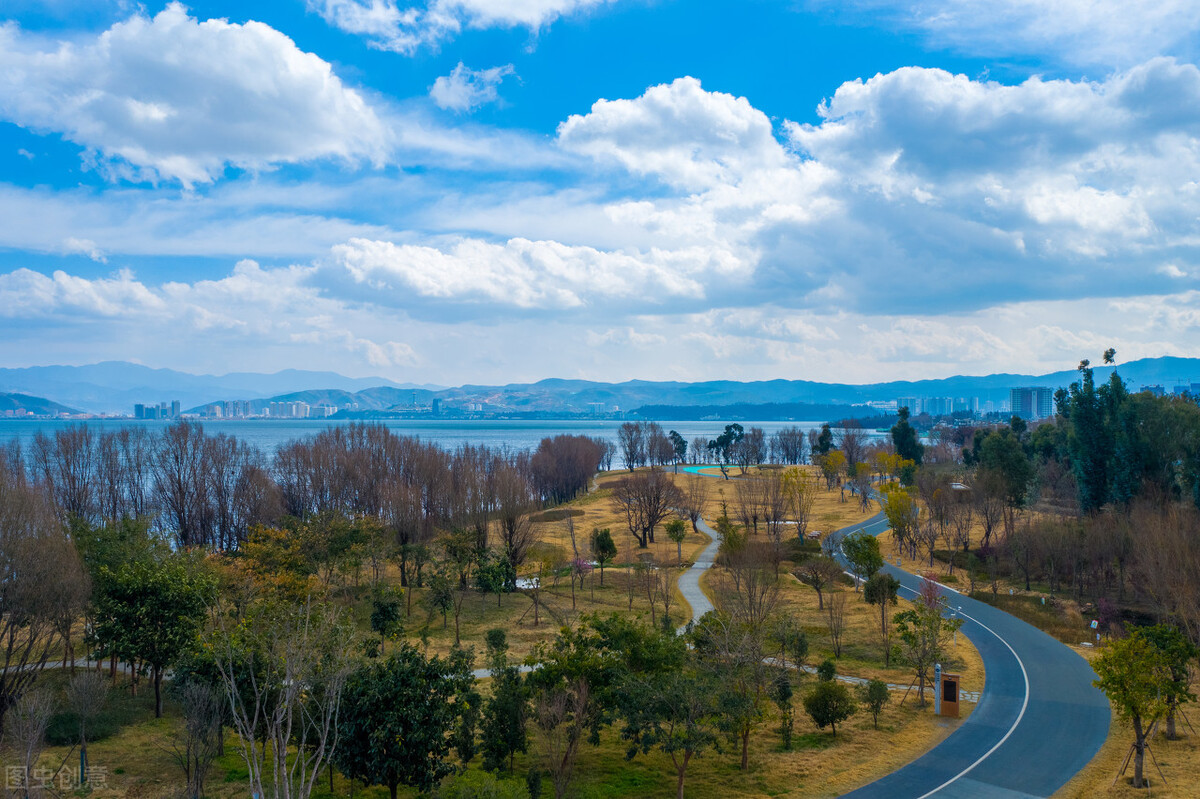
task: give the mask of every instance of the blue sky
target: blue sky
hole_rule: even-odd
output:
[[[296,0],[178,4],[17,0],[5,4],[0,44],[0,366],[128,360],[198,372],[311,368],[442,384],[521,381],[553,376],[601,379],[803,379],[857,381],[1064,368],[1114,345],[1122,358],[1197,354],[1200,343],[1200,58],[1200,6],[1168,0],[1148,10],[1114,0],[928,0],[924,2],[785,0]]]

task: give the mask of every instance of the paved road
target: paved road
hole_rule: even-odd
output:
[[[1046,634],[1004,612],[948,589],[946,593],[950,605],[965,619],[961,630],[979,650],[986,669],[986,683],[977,708],[950,737],[909,765],[847,795],[856,799],[1009,799],[1050,796],[1090,761],[1106,738],[1110,722],[1109,703],[1091,683],[1096,675],[1084,659]],[[867,521],[830,534],[835,551],[841,536],[859,528],[876,535],[887,529],[887,519],[881,513]],[[920,578],[890,565],[885,570],[901,581],[904,590],[911,598],[916,592]]]

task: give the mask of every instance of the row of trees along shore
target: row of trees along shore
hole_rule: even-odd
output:
[[[783,726],[791,723],[791,679],[780,681],[779,665],[804,663],[808,637],[778,606],[782,564],[818,593],[834,655],[839,657],[846,597],[823,555],[801,544],[816,485],[795,463],[813,462],[825,488],[867,508],[877,501],[890,520],[897,552],[999,598],[1003,582],[1080,605],[1112,640],[1095,659],[1098,684],[1135,728],[1135,786],[1142,783],[1142,756],[1149,731],[1160,718],[1173,737],[1200,639],[1200,410],[1191,399],[1129,392],[1117,374],[1100,386],[1085,360],[1079,381],[1056,395],[1057,415],[1041,424],[935,428],[922,443],[904,408],[886,440],[875,440],[851,422],[773,434],[731,423],[716,437],[689,442],[651,422],[623,425],[616,445],[575,435],[547,439],[532,453],[466,446],[450,451],[370,425],[336,427],[281,447],[271,458],[244,443],[183,421],[153,435],[139,428],[98,433],[82,425],[37,438],[25,453],[13,443],[0,452],[0,558],[6,589],[0,597],[0,632],[7,643],[0,666],[0,709],[7,729],[31,731],[44,698],[34,682],[58,644],[73,662],[81,618],[88,654],[129,668],[132,688],[149,676],[159,701],[168,670],[189,714],[178,745],[191,796],[203,795],[203,778],[227,729],[235,733],[252,787],[261,796],[306,799],[328,765],[370,784],[430,788],[450,772],[449,752],[463,765],[478,755],[497,770],[528,746],[528,723],[550,748],[529,784],[548,774],[556,797],[568,793],[580,744],[617,724],[633,758],[656,749],[674,763],[681,797],[690,759],[726,738],[737,742],[743,769],[766,702],[777,701]],[[385,651],[411,610],[412,588],[427,588],[430,605],[456,614],[467,591],[513,592],[534,539],[533,514],[585,492],[597,469],[610,467],[618,452],[631,473],[614,484],[611,502],[642,547],[673,513],[697,525],[710,482],[666,480],[665,466],[690,460],[742,471],[716,522],[722,540],[714,612],[696,624],[686,641],[663,628],[622,617],[592,617],[564,628],[529,658],[541,666],[528,676],[516,671],[501,634],[489,634],[485,663],[496,681],[486,700],[474,688],[472,650],[458,648],[440,657],[405,642]],[[882,660],[899,657],[914,669],[921,685],[951,630],[936,591],[893,616],[895,589],[878,574],[883,557],[875,538],[855,536],[848,551],[867,603],[878,606]],[[857,704],[837,680],[822,680],[802,698],[816,724],[836,729]],[[358,583],[366,572],[372,634],[362,634],[332,586]],[[382,579],[390,563],[399,571],[399,589]]]

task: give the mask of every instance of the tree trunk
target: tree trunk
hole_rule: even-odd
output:
[[[1177,736],[1176,725],[1176,707],[1175,703],[1171,703],[1168,707],[1168,711],[1166,720],[1167,724],[1166,733],[1167,740],[1175,740]]]
[[[748,769],[748,742],[750,734],[749,726],[748,725],[743,728],[741,735],[742,739],[741,766],[739,767],[744,771]]]
[[[162,667],[154,667],[152,680],[153,678],[155,697],[155,718],[162,718],[163,707],[161,686],[162,682]]]
[[[677,769],[677,790],[676,795],[677,799],[684,799],[684,787],[686,771],[690,754],[686,753],[685,752],[682,766]]]
[[[397,799],[397,795],[398,783],[390,783],[388,787],[389,789],[390,799]]]
[[[1138,789],[1144,787],[1143,771],[1145,744],[1145,737],[1142,728],[1140,718],[1135,716],[1133,721],[1136,735],[1134,758],[1134,773],[1132,787]]]

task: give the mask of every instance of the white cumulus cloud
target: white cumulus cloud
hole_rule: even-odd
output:
[[[197,20],[175,2],[152,18],[138,14],[89,39],[53,43],[10,24],[0,26],[0,117],[40,132],[57,132],[88,150],[125,177],[178,180],[186,185],[212,181],[228,166],[262,171],[278,164],[330,158],[381,162],[388,148],[388,129],[361,93],[346,86],[319,56],[301,51],[287,36],[262,23],[232,24],[221,19]]]
[[[935,44],[990,56],[1032,55],[1072,64],[1128,67],[1159,54],[1188,55],[1195,45],[1195,35],[1200,26],[1200,6],[1192,0],[1160,0],[1137,4],[1122,0],[926,0],[916,3],[893,0],[839,0],[835,5],[828,0],[814,0],[811,5],[832,7],[839,14],[869,14],[872,21],[925,32]]]
[[[364,37],[372,47],[409,55],[424,47],[433,47],[456,36],[465,28],[510,28],[523,27],[535,33],[562,17],[585,12],[617,0],[430,0],[424,5],[402,7],[394,0],[309,0],[308,5],[331,25],[348,33]]]
[[[703,298],[707,280],[744,271],[745,265],[732,253],[701,247],[669,251],[605,251],[591,247],[515,238],[499,244],[471,238],[461,238],[445,246],[401,245],[386,241],[355,239],[333,248],[334,259],[356,283],[370,287],[374,301],[384,304],[413,305],[421,301],[445,301],[525,309],[549,309],[561,311],[614,303],[658,305],[673,298]]]
[[[449,75],[438,77],[430,89],[430,96],[440,108],[461,112],[468,112],[498,99],[498,87],[505,77],[516,74],[512,64],[477,70],[469,69],[460,61]]]

